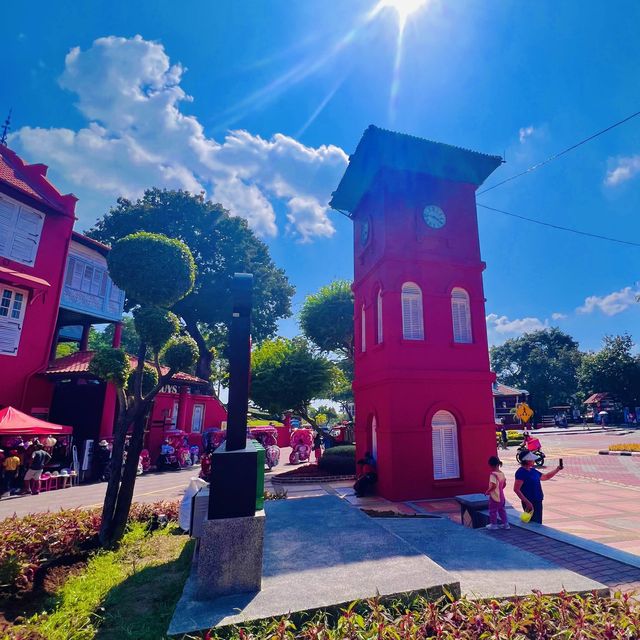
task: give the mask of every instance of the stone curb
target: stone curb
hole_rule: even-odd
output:
[[[601,450],[598,452],[600,456],[601,455],[634,456],[640,456],[640,452],[624,451],[617,451]]]
[[[520,519],[519,512],[512,506],[507,508],[507,513],[509,524],[513,527],[519,528],[569,545],[608,559],[630,566],[640,569],[640,556],[614,548],[602,543],[586,539],[576,535],[567,533],[546,525],[531,523],[524,524]],[[488,509],[481,512],[488,522],[489,514]]]
[[[274,476],[269,479],[274,484],[304,484],[323,483],[355,480],[355,475],[341,475],[339,476],[306,477],[286,477]]]

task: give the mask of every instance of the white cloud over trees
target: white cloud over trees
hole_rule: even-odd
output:
[[[327,203],[349,159],[342,149],[333,145],[309,147],[286,135],[276,133],[269,140],[242,130],[229,132],[221,142],[207,136],[198,118],[181,112],[181,103],[193,99],[179,86],[185,69],[179,64],[172,64],[161,43],[146,40],[139,36],[128,38],[110,36],[95,40],[87,50],[73,48],[66,57],[59,85],[77,95],[76,106],[87,123],[80,129],[24,127],[11,136],[11,144],[27,161],[48,163],[57,176],[62,176],[65,188],[72,189],[81,199],[78,209],[85,222],[90,223],[120,196],[135,198],[150,186],[202,191],[231,210],[231,214],[245,217],[253,229],[262,236],[275,236],[281,227],[304,242],[333,235],[334,228],[328,215]],[[278,203],[284,209],[286,220],[278,221]],[[102,209],[88,211],[87,206]]]

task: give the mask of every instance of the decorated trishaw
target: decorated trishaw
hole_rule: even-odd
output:
[[[289,457],[290,464],[296,464],[309,460],[313,446],[314,433],[312,429],[304,428],[293,429],[291,434],[291,438],[290,442],[292,450]]]
[[[278,435],[277,429],[273,426],[265,426],[251,427],[249,430],[249,435],[260,443],[265,448],[265,462],[269,470],[278,465],[280,457],[280,447],[277,445]]]

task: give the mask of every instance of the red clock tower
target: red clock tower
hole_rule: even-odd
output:
[[[482,273],[485,267],[480,255],[475,196],[476,189],[503,161],[499,158],[370,126],[365,132],[331,201],[332,208],[348,213],[354,222],[355,370],[356,444],[358,458],[370,451],[377,460],[379,494],[391,500],[445,497],[487,489],[487,459],[496,452],[492,383],[495,379],[489,365]]]

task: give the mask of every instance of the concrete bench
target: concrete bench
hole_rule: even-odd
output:
[[[476,493],[474,494],[468,494],[460,495],[455,497],[456,501],[460,504],[461,514],[461,521],[464,526],[471,528],[478,528],[485,526],[486,522],[480,513],[488,508],[489,504],[489,498],[483,494]]]

